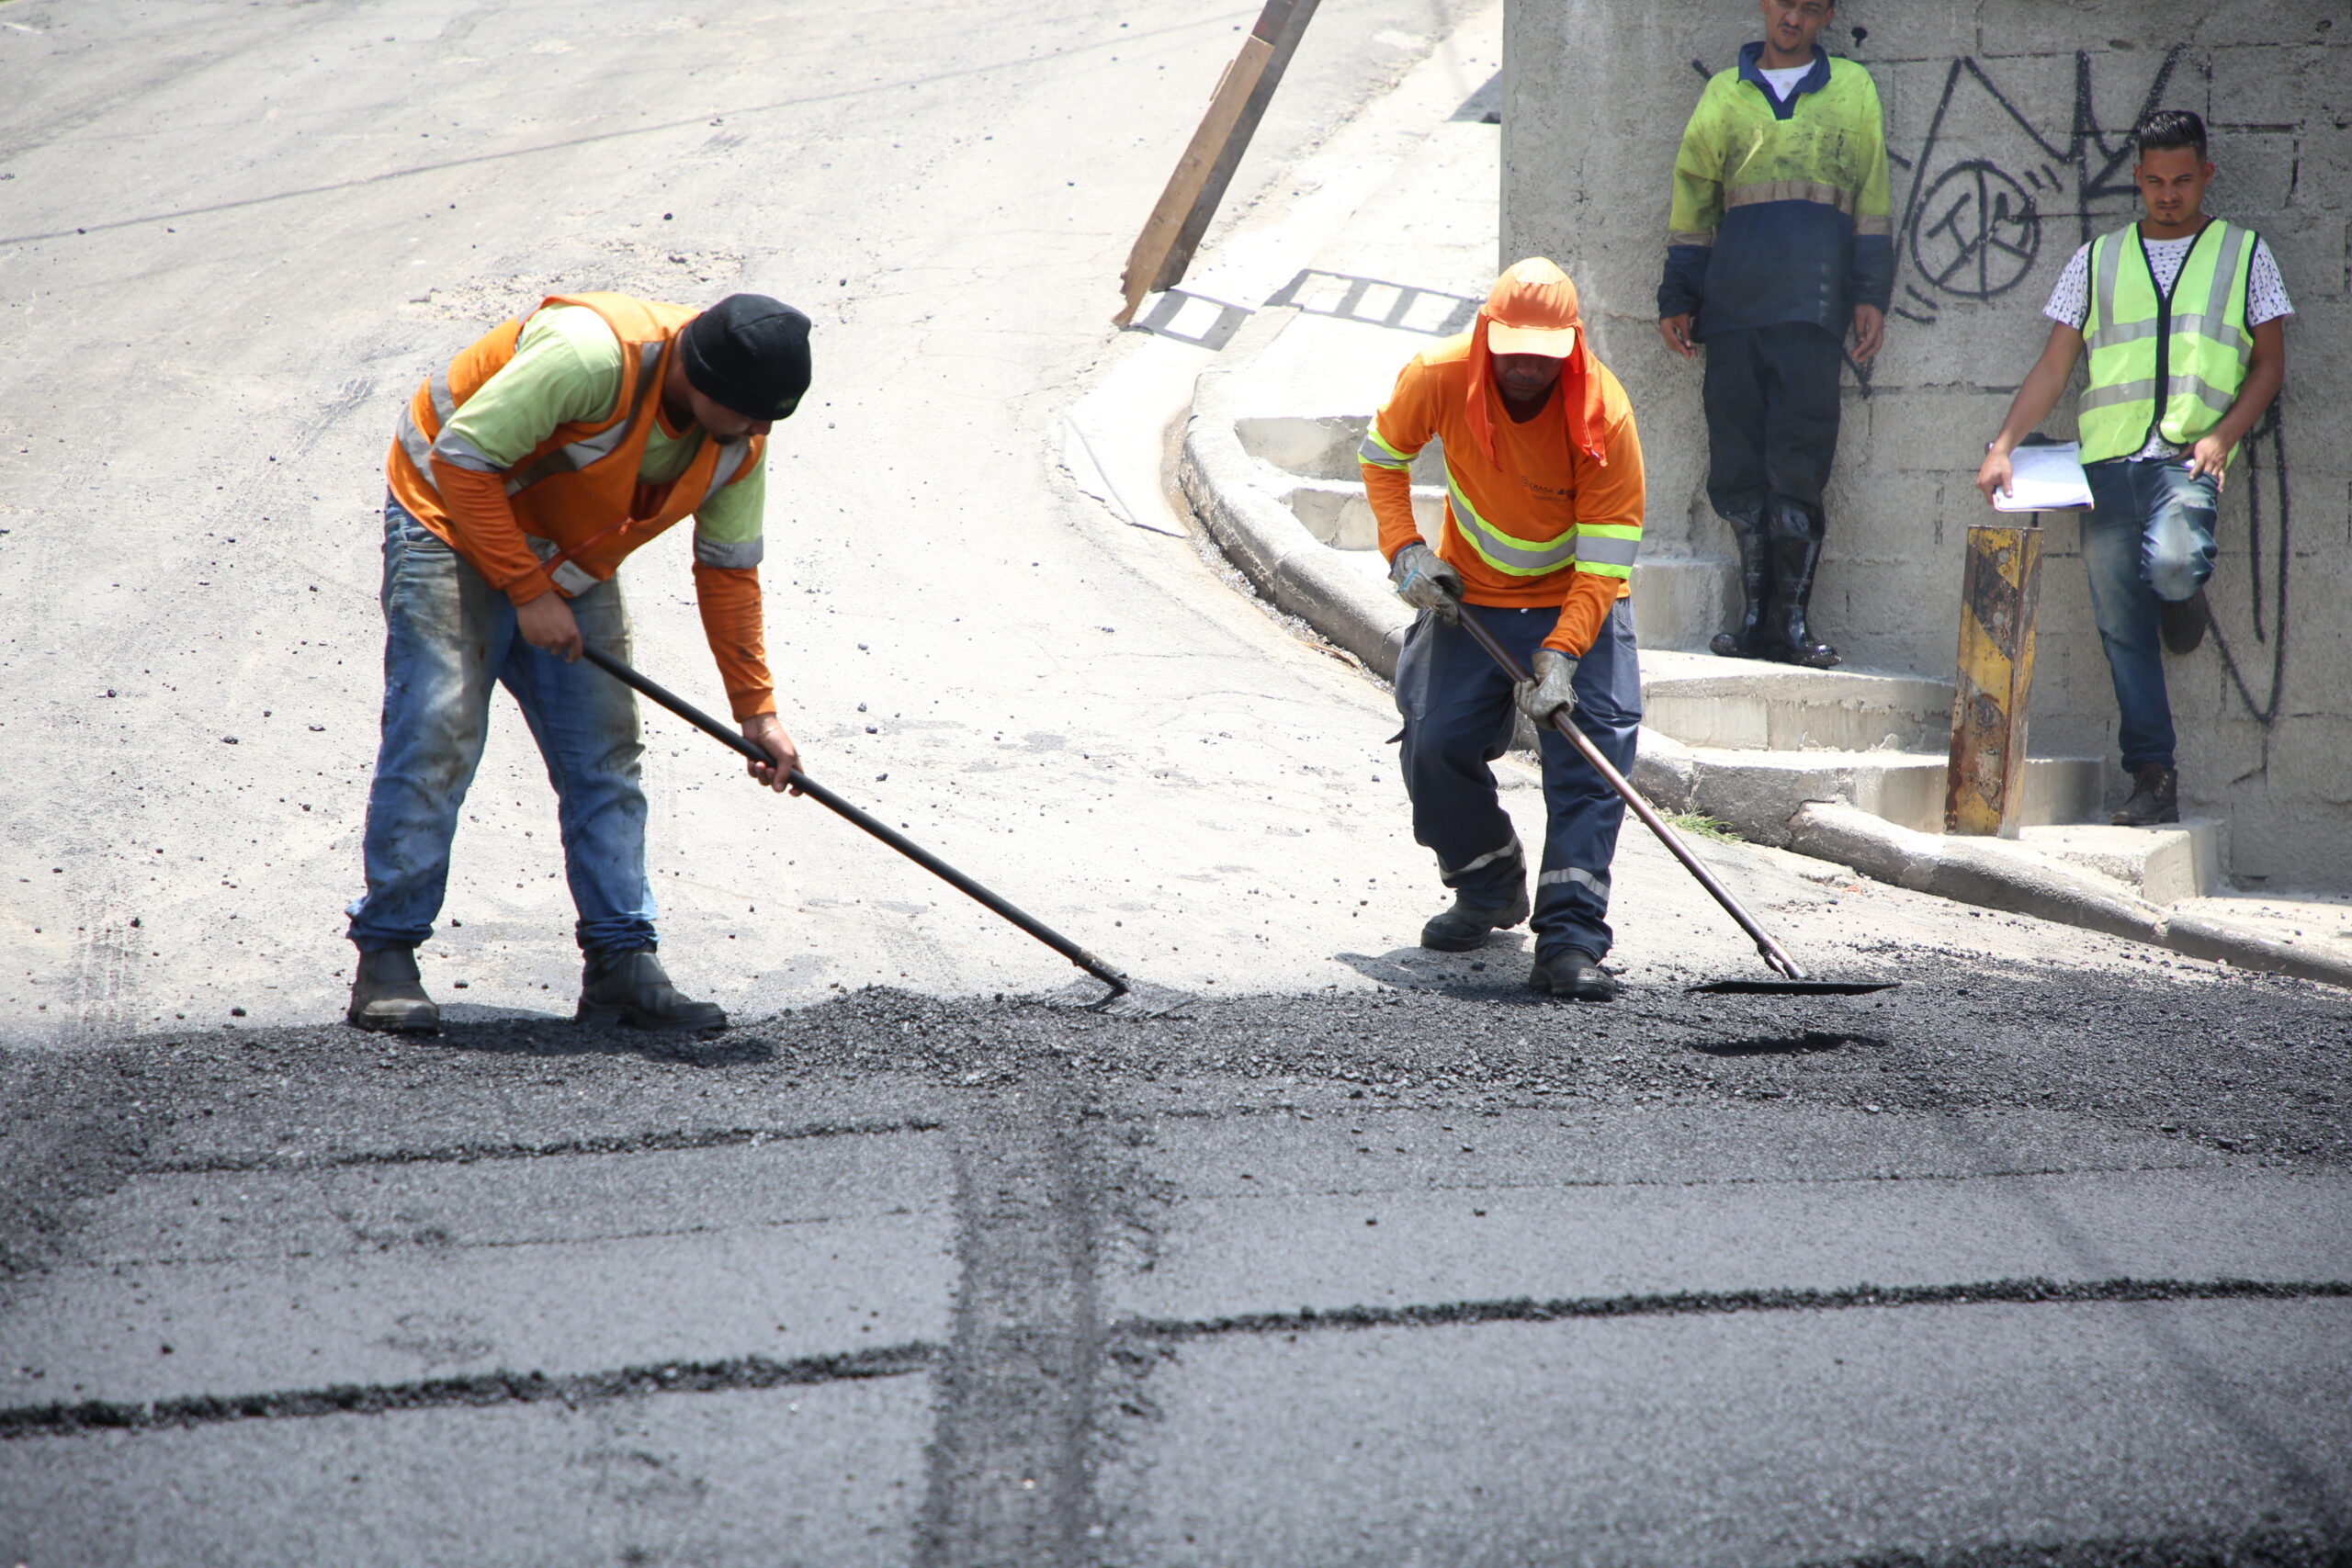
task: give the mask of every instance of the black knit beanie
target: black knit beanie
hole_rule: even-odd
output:
[[[810,383],[809,319],[797,310],[764,296],[739,293],[724,299],[689,321],[679,336],[685,371],[695,389],[722,405],[756,420],[780,420],[790,416]]]

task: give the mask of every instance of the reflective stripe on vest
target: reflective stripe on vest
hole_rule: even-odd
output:
[[[2174,446],[2188,446],[2213,428],[2234,402],[2251,360],[2252,335],[2245,323],[2246,290],[2256,237],[2250,230],[2216,219],[2193,242],[2168,299],[2158,294],[2136,226],[2094,241],[2090,262],[2092,296],[2086,323],[2089,384],[2077,407],[2083,460],[2089,462],[2132,457],[2156,434]]]
[[[640,345],[640,362],[636,401],[628,417],[584,439],[550,451],[526,468],[511,471],[503,484],[509,497],[556,473],[580,471],[623,447],[651,412],[661,378],[655,372],[664,343],[653,342]]]

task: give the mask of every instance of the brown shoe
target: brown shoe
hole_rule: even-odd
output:
[[[2148,763],[2133,771],[2133,793],[2110,818],[2114,825],[2129,827],[2148,827],[2178,822],[2177,771]]]
[[[356,1028],[389,1032],[435,1032],[440,1028],[438,1010],[424,989],[413,946],[395,946],[360,954],[345,1021]]]
[[[2211,624],[2210,608],[2204,590],[2200,587],[2187,600],[2177,603],[2160,601],[2160,635],[2165,649],[2177,655],[2188,654],[2200,645]]]

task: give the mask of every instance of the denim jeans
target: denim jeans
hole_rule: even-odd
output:
[[[1488,908],[1510,902],[1526,882],[1525,861],[1510,818],[1500,806],[1489,763],[1508,750],[1517,713],[1510,681],[1466,632],[1424,611],[1410,631],[1397,664],[1395,696],[1405,724],[1400,757],[1418,841],[1436,853],[1443,884]],[[1573,947],[1600,958],[1610,950],[1610,872],[1625,807],[1621,798],[1555,729],[1539,729],[1547,830],[1532,909],[1537,957],[1548,960]],[[1642,710],[1638,658],[1630,601],[1619,600],[1576,671],[1574,723],[1622,773],[1632,769]],[[1556,607],[1513,609],[1464,605],[1463,613],[1476,618],[1526,666],[1557,621]]]
[[[2086,466],[2095,508],[2081,521],[2081,540],[2094,615],[2110,671],[2120,715],[2119,737],[2122,764],[2127,771],[2152,764],[2174,768],[2176,738],[2168,700],[2160,637],[2159,602],[2182,603],[2194,596],[2213,572],[2218,482],[2211,477],[2190,477],[2181,458],[2163,460],[2115,459]]]
[[[381,600],[387,626],[381,739],[363,840],[367,892],[348,907],[350,940],[364,952],[425,942],[442,906],[456,822],[484,746],[493,684],[513,694],[537,742],[559,799],[559,823],[581,948],[596,955],[652,946],[655,909],[644,864],[645,799],[639,782],[641,750],[633,693],[585,660],[572,665],[532,647],[519,636],[514,604],[396,502],[387,500]],[[585,640],[626,660],[630,655],[628,620],[618,583],[608,581],[569,601]]]

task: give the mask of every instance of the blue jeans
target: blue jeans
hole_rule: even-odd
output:
[[[2129,771],[2151,764],[2174,768],[2176,736],[2169,706],[2160,637],[2159,602],[2179,604],[2193,597],[2213,572],[2218,483],[2213,478],[2189,476],[2182,460],[2123,460],[2095,463],[2085,468],[2095,507],[2082,521],[2081,539],[2094,616],[2110,670],[2120,715],[2119,738],[2123,767]]]
[[[653,946],[655,908],[643,863],[646,803],[639,780],[641,752],[633,693],[586,661],[570,665],[520,637],[513,604],[395,501],[387,500],[381,601],[387,624],[381,740],[363,839],[367,893],[348,907],[350,940],[364,952],[425,942],[441,908],[458,817],[484,746],[493,684],[503,684],[523,710],[558,795],[560,836],[582,950],[600,955]],[[629,656],[628,624],[618,583],[608,581],[569,601],[585,640],[625,660]]]
[[[1510,682],[1466,632],[1424,611],[1408,634],[1396,670],[1396,699],[1405,723],[1400,759],[1411,805],[1416,840],[1436,854],[1442,881],[1478,906],[1492,908],[1510,903],[1526,883],[1524,857],[1488,764],[1508,750],[1516,714]],[[1548,824],[1531,919],[1538,959],[1550,959],[1573,947],[1600,958],[1612,945],[1607,915],[1614,849],[1625,809],[1623,801],[1555,729],[1539,730]],[[1630,601],[1619,600],[1576,672],[1574,723],[1622,773],[1632,767],[1642,711],[1638,659]],[[1557,621],[1556,607],[1510,609],[1464,606],[1526,666]]]

